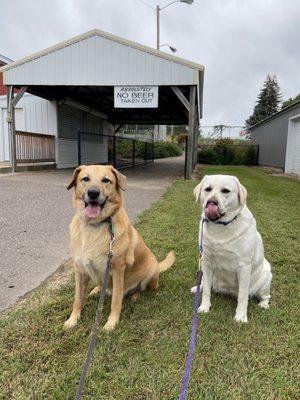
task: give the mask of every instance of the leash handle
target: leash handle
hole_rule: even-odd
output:
[[[200,270],[198,270],[196,276],[197,287],[196,292],[194,299],[194,303],[193,318],[191,332],[188,355],[186,361],[184,378],[183,379],[181,389],[179,400],[186,400],[187,396],[189,382],[192,363],[195,351],[196,343],[197,330],[199,322],[199,317],[198,310],[200,298],[200,287],[202,279],[203,272]]]

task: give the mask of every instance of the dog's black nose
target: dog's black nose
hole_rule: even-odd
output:
[[[96,188],[90,188],[87,193],[90,199],[96,199],[98,198],[100,194],[100,190]]]

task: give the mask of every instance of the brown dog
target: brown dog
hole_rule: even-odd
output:
[[[159,274],[171,267],[175,260],[174,252],[170,252],[164,261],[159,263],[131,223],[124,208],[121,190],[125,190],[127,178],[111,166],[80,166],[75,169],[72,180],[67,189],[75,188],[73,203],[76,213],[70,225],[71,245],[75,271],[75,298],[71,315],[65,323],[65,328],[71,328],[75,326],[80,316],[84,297],[90,279],[97,285],[91,293],[98,293],[101,287],[108,255],[110,237],[108,220],[111,216],[115,234],[114,253],[112,261],[110,285],[109,289],[112,293],[111,311],[107,322],[104,327],[105,331],[114,329],[119,320],[124,295],[138,287],[143,291],[148,286],[152,288],[158,288]]]

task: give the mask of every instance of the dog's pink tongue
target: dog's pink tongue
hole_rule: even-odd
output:
[[[218,211],[218,206],[213,203],[208,203],[205,209],[205,214],[208,219],[212,220],[216,220],[216,219],[220,218],[219,209]]]
[[[95,218],[99,216],[100,212],[100,207],[98,205],[88,204],[86,208],[85,209],[85,213],[87,217],[91,218]]]

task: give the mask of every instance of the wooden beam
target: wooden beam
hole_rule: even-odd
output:
[[[185,97],[181,90],[176,86],[172,86],[171,88],[172,90],[181,102],[185,107],[188,112],[190,111],[190,104],[189,100]]]
[[[190,179],[193,171],[194,155],[194,151],[195,143],[194,145],[195,129],[195,125],[196,103],[196,86],[190,86],[190,90],[189,113],[189,124],[188,128],[187,149],[186,155],[187,159],[186,166],[187,170],[186,171],[186,175],[187,179]]]

